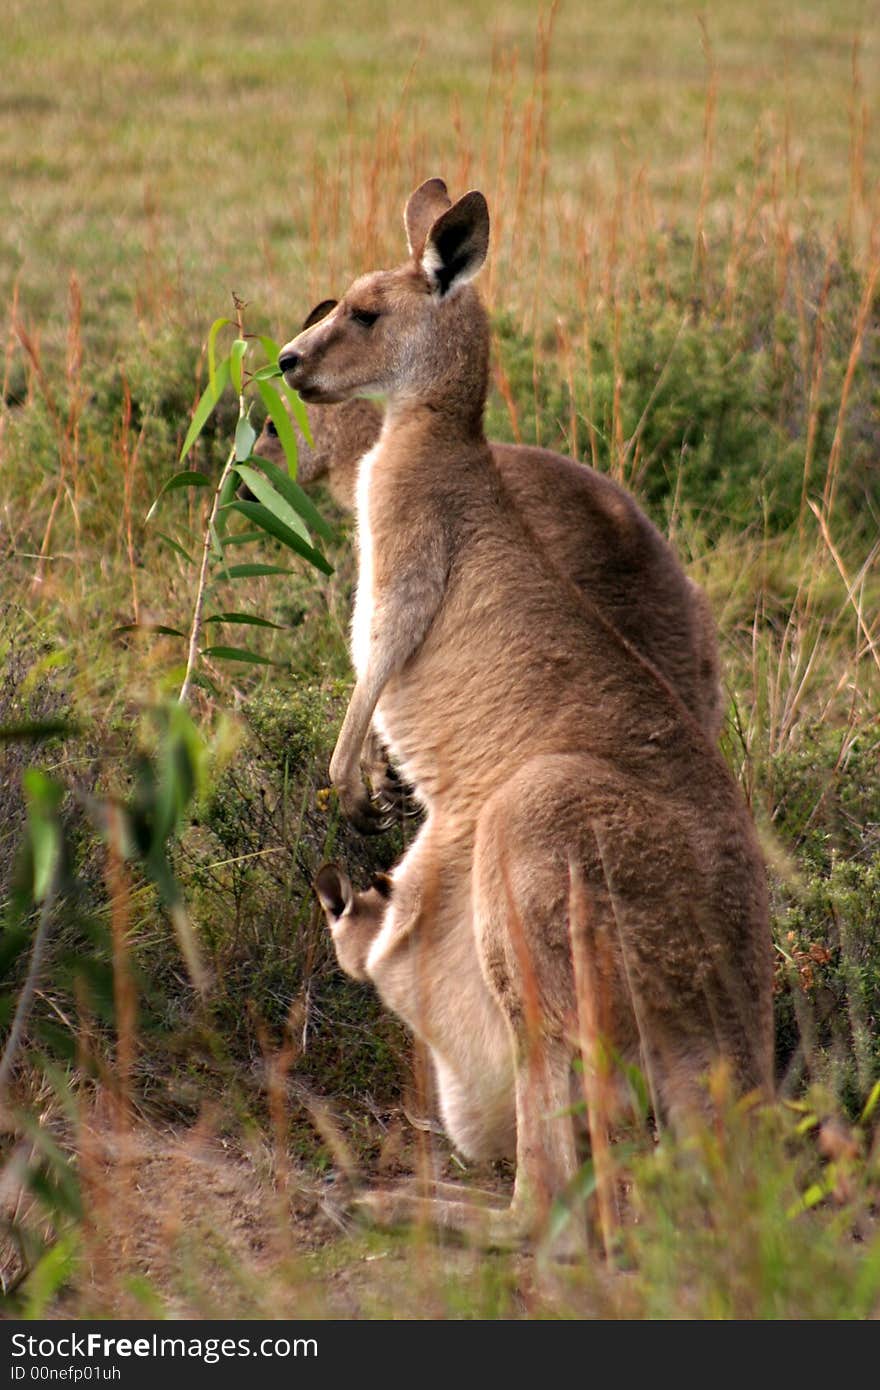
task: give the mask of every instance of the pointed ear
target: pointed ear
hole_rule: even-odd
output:
[[[381,897],[387,900],[391,897],[393,886],[393,879],[386,873],[382,872],[378,872],[373,875],[371,883],[371,887],[377,891]]]
[[[300,332],[304,331],[323,319],[337,306],[338,301],[334,299],[323,300],[313,308],[307,316],[303,323]]]
[[[314,885],[315,891],[328,917],[335,921],[341,917],[353,901],[353,889],[347,874],[338,865],[331,863],[321,867],[317,873]]]
[[[411,254],[418,256],[423,249],[427,235],[432,225],[440,215],[451,207],[445,182],[439,178],[431,178],[413,192],[405,206],[404,219],[408,245]]]
[[[429,231],[421,258],[421,266],[436,294],[442,297],[465,284],[479,272],[486,258],[489,240],[489,215],[485,198],[479,191],[473,191],[466,194],[436,220]]]

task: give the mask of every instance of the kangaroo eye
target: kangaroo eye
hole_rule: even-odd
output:
[[[350,313],[353,320],[358,323],[367,328],[372,327],[380,315],[376,312],[363,309],[355,309]]]

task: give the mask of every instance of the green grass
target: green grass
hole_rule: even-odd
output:
[[[73,8],[41,1],[14,4],[4,37],[4,94],[0,114],[0,301],[7,303],[17,275],[24,307],[50,339],[61,337],[67,274],[74,268],[84,287],[87,339],[115,352],[137,340],[136,320],[169,293],[195,326],[211,320],[234,287],[279,325],[295,324],[307,306],[367,264],[372,247],[344,234],[334,256],[309,236],[315,160],[334,169],[351,136],[365,156],[380,118],[399,118],[402,159],[383,163],[381,222],[425,169],[454,170],[465,144],[490,171],[499,128],[499,110],[485,111],[487,79],[495,53],[497,80],[521,107],[532,88],[533,6],[451,4],[440,26],[430,5],[359,4],[356,15],[319,0],[292,9],[278,0],[255,7],[232,0],[221,18],[206,4],[119,7],[91,0]],[[554,28],[548,201],[581,197],[597,208],[607,204],[618,176],[626,186],[640,168],[659,214],[691,223],[700,188],[707,68],[693,12],[657,4],[622,6],[604,0],[589,7],[562,6]],[[714,6],[709,24],[718,84],[712,189],[706,215],[709,232],[727,220],[737,187],[750,179],[756,136],[774,151],[789,128],[787,186],[798,182],[804,214],[815,211],[827,226],[846,221],[850,173],[851,48],[859,35],[862,94],[870,110],[877,97],[880,43],[869,5],[855,1],[792,6],[775,4]],[[341,201],[340,223],[363,204],[357,167]],[[868,189],[878,174],[877,150],[869,146],[864,178]],[[536,267],[520,263],[512,294],[527,285]],[[510,78],[499,71],[518,48],[519,64]],[[454,130],[450,98],[460,108],[461,136]]]
[[[9,309],[0,367],[0,721],[75,715],[81,733],[43,746],[0,745],[0,901],[11,895],[24,811],[18,781],[28,762],[92,792],[126,792],[142,709],[180,684],[181,641],[114,633],[133,618],[189,628],[194,572],[156,533],[199,547],[202,495],[170,494],[149,526],[145,512],[171,472],[206,372],[203,345],[209,323],[243,295],[247,328],[287,337],[313,302],[402,253],[402,200],[429,173],[488,193],[495,239],[483,287],[493,312],[495,376],[487,423],[494,438],[533,440],[582,456],[624,480],[672,537],[717,616],[729,707],[721,746],[750,801],[770,865],[777,958],[777,1062],[785,1106],[748,1121],[717,1091],[718,1124],[688,1147],[621,1142],[615,1157],[625,1211],[613,1258],[564,1275],[527,1259],[435,1251],[426,1237],[340,1236],[336,1174],[409,1172],[431,1144],[447,1172],[458,1172],[444,1145],[409,1125],[426,1103],[407,1039],[370,993],[340,976],[308,888],[318,863],[337,853],[361,880],[400,854],[399,835],[367,844],[341,825],[321,794],[349,683],[346,637],[353,572],[349,525],[340,517],[332,580],[308,570],[219,589],[218,608],[245,607],[284,626],[254,639],[275,668],[211,666],[218,693],[197,692],[195,716],[226,748],[176,850],[175,867],[213,979],[208,1001],[196,1005],[154,888],[132,876],[128,940],[140,999],[133,1084],[135,1142],[155,1147],[137,1196],[122,1152],[102,1157],[88,1135],[112,1134],[117,1056],[112,897],[103,851],[82,816],[66,807],[78,888],[61,913],[16,1092],[21,1130],[61,1142],[39,1163],[0,1271],[36,1270],[19,1292],[32,1311],[202,1314],[223,1305],[263,1317],[297,1304],[316,1314],[438,1316],[866,1316],[878,1310],[876,1117],[859,1118],[880,1070],[880,735],[877,414],[880,404],[876,108],[880,28],[867,4],[720,4],[709,13],[710,53],[689,10],[661,5],[562,5],[546,60],[532,5],[427,7],[362,4],[356,16],[328,3],[116,6],[15,3],[6,24],[0,120],[0,299]],[[192,453],[194,467],[217,474],[237,415],[230,399]],[[160,1134],[220,1144],[209,1188]],[[167,1208],[170,1234],[151,1246],[156,1211]],[[179,1235],[196,1212],[207,1228],[201,1242]]]

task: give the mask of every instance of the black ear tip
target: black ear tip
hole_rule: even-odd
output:
[[[373,875],[371,886],[385,899],[390,898],[393,887],[393,880],[388,874],[380,872]]]
[[[469,213],[485,220],[488,225],[489,211],[487,199],[480,190],[470,190],[460,201],[460,205],[466,206]]]

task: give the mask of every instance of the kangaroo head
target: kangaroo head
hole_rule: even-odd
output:
[[[331,311],[283,347],[278,360],[288,382],[308,402],[331,404],[364,395],[384,395],[391,407],[408,401],[441,407],[450,396],[473,404],[481,414],[486,385],[488,354],[488,327],[485,313],[469,283],[481,268],[488,250],[489,218],[485,197],[473,190],[451,205],[442,180],[433,178],[416,190],[406,205],[405,220],[410,256],[401,266],[360,276]]]
[[[356,894],[347,873],[339,866],[330,862],[319,869],[314,886],[331,932],[339,964],[346,973],[359,980],[367,979],[366,960],[373,941],[381,925],[391,892],[391,881],[386,874],[375,874],[370,889]]]
[[[330,924],[334,924],[351,909],[354,903],[354,892],[349,877],[342,868],[333,863],[327,863],[319,869],[314,882],[314,888]]]
[[[297,480],[306,486],[326,477],[331,494],[344,510],[353,510],[358,461],[377,440],[381,431],[382,413],[377,403],[361,398],[310,411],[311,444],[302,434],[292,412],[288,410],[298,445],[298,463]],[[267,416],[252,453],[287,469],[287,459],[272,418]],[[315,306],[304,321],[302,332],[324,319],[337,305],[336,299],[328,299]]]

